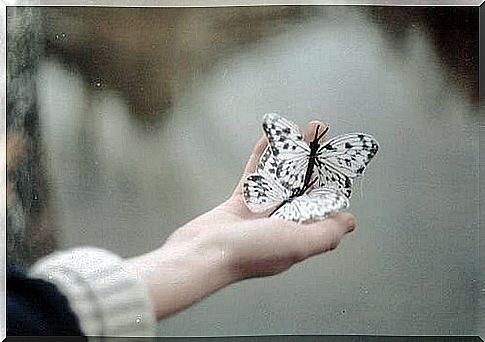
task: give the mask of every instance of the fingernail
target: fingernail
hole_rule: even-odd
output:
[[[356,222],[354,218],[350,218],[347,222],[347,226],[348,232],[350,232],[354,230],[356,226]]]

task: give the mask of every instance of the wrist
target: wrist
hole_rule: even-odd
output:
[[[198,241],[192,238],[191,241],[176,243],[168,243],[158,249],[138,257],[126,260],[127,269],[143,280],[147,286],[155,309],[155,313],[158,320],[165,318],[192,305],[216,291],[236,281],[234,275],[230,270],[230,263],[224,251],[209,241]]]

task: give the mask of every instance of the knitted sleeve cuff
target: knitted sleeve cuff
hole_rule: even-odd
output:
[[[123,259],[107,251],[91,247],[83,247],[54,253],[38,261],[30,270],[30,276],[51,282],[56,285],[63,294],[67,297],[72,310],[78,317],[82,330],[86,336],[154,336],[156,327],[155,313],[146,286],[134,275],[124,270]]]

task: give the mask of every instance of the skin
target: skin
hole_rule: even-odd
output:
[[[246,166],[243,177],[228,200],[176,230],[161,247],[148,253],[125,261],[126,270],[136,275],[147,285],[158,321],[166,318],[190,306],[211,294],[231,284],[250,278],[270,276],[286,271],[293,265],[306,259],[336,249],[345,234],[354,231],[356,223],[355,218],[351,213],[341,213],[319,222],[303,225],[250,212],[244,203],[241,188],[246,176],[255,171],[259,159],[267,145],[266,137],[261,137],[255,146]],[[306,141],[313,139],[316,125],[326,126],[317,120],[308,123]]]

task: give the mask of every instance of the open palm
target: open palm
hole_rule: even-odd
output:
[[[137,274],[147,285],[154,304],[157,318],[162,319],[188,307],[214,292],[233,283],[249,278],[274,275],[283,272],[296,263],[313,256],[336,248],[345,234],[355,229],[355,220],[352,214],[341,213],[312,224],[300,224],[251,212],[244,203],[241,188],[245,177],[254,171],[267,144],[266,138],[262,137],[255,146],[247,164],[242,178],[235,190],[228,200],[176,230],[160,248],[144,255],[126,260],[127,270]],[[319,122],[311,122],[308,126],[307,140],[312,137],[316,125],[324,125]]]
[[[195,219],[174,233],[169,241],[171,243],[179,239],[199,237],[207,238],[221,251],[221,255],[230,260],[231,270],[238,279],[276,274],[289,268],[295,263],[317,254],[333,249],[337,246],[344,235],[355,228],[355,219],[351,214],[347,213],[336,215],[323,221],[308,225],[303,225],[274,218],[268,218],[266,214],[257,214],[250,211],[244,203],[242,192],[242,185],[247,175],[255,171],[260,158],[267,145],[267,139],[263,136],[256,144],[246,166],[243,176],[235,190],[229,199],[217,207]],[[312,139],[317,125],[325,126],[322,122],[313,121],[308,124],[306,138],[307,142]]]

